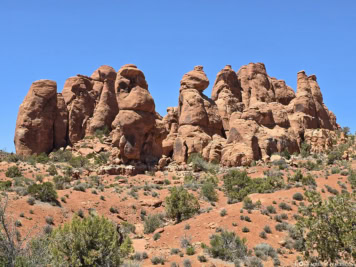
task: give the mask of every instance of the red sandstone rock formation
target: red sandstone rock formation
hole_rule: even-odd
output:
[[[155,104],[151,95],[143,72],[134,65],[125,65],[117,72],[111,67],[103,65],[90,76],[78,75],[66,80],[62,93],[57,93],[56,83],[47,79],[34,82],[19,110],[15,134],[15,146],[18,154],[27,155],[45,152],[75,144],[86,136],[95,134],[97,130],[107,129],[110,133],[110,139],[113,155],[118,163],[152,165],[158,163],[162,167],[172,158],[177,162],[185,162],[192,153],[200,153],[209,161],[219,162],[227,166],[247,165],[256,160],[263,159],[267,160],[273,153],[287,150],[291,153],[298,151],[301,144],[304,140],[312,145],[312,151],[319,152],[330,147],[330,136],[338,127],[335,116],[325,105],[315,75],[307,76],[304,71],[298,72],[296,93],[282,80],[268,76],[265,66],[261,63],[251,63],[242,67],[236,72],[228,65],[218,73],[213,87],[211,100],[202,93],[208,87],[209,81],[201,65],[182,76],[178,106],[167,108],[167,114],[163,119],[155,110]]]

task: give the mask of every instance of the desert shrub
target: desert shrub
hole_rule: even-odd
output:
[[[73,155],[72,158],[69,160],[69,164],[74,168],[79,168],[87,166],[89,163],[88,159],[82,156],[74,157]]]
[[[300,153],[302,157],[306,157],[310,155],[310,151],[311,147],[310,145],[304,142],[301,144]]]
[[[20,177],[22,176],[22,172],[20,170],[17,166],[12,166],[8,168],[5,174],[6,176],[7,177],[12,178],[16,177]]]
[[[216,191],[215,189],[215,185],[213,183],[209,182],[206,182],[202,185],[201,190],[201,195],[209,201],[214,202],[216,202],[218,200],[218,196]]]
[[[157,265],[160,264],[164,265],[165,261],[165,259],[163,257],[159,256],[155,256],[151,258],[151,261],[153,265]]]
[[[278,213],[277,212],[274,206],[270,205],[266,207],[266,208],[268,212],[269,213],[274,214]]]
[[[220,216],[223,217],[227,215],[227,213],[226,209],[222,209],[220,212]]]
[[[159,239],[161,236],[161,234],[159,233],[155,233],[153,236],[153,240],[155,241]]]
[[[311,174],[307,174],[305,177],[302,173],[301,170],[297,170],[294,174],[293,176],[288,178],[288,181],[297,183],[298,182],[302,183],[304,185],[316,185],[315,179],[313,178]]]
[[[34,197],[30,197],[27,199],[27,203],[30,205],[34,205],[35,203],[35,198]]]
[[[344,170],[339,173],[343,176],[348,176],[349,172],[346,170]]]
[[[347,180],[348,178],[349,183],[350,183],[352,188],[356,188],[356,171],[354,170],[350,170],[349,174]]]
[[[193,246],[188,246],[186,249],[186,254],[190,256],[195,254],[195,250]]]
[[[8,190],[10,187],[11,189],[12,183],[11,181],[0,181],[0,190]]]
[[[55,187],[57,190],[61,190],[65,189],[65,185],[69,183],[70,182],[70,178],[66,176],[64,177],[59,175],[55,175],[57,176],[54,176],[53,180]]]
[[[95,164],[100,165],[106,164],[107,163],[110,156],[110,153],[108,152],[102,152],[97,155],[96,154],[95,161],[94,159]]]
[[[328,192],[334,194],[334,195],[338,195],[339,194],[338,190],[328,185],[325,185],[325,187],[326,187]]]
[[[251,178],[248,176],[246,171],[230,170],[228,174],[224,175],[223,179],[224,185],[224,189],[229,199],[234,200],[240,201],[253,191],[251,187]]]
[[[40,182],[41,184],[43,182],[43,178],[44,178],[42,174],[37,174],[36,177],[36,181]]]
[[[51,159],[55,162],[69,162],[72,158],[73,157],[71,151],[58,150],[56,151],[51,153]]]
[[[162,225],[162,216],[159,214],[155,214],[153,215],[149,215],[149,216],[145,218],[144,223],[144,233],[147,234],[152,233]]]
[[[262,239],[267,239],[267,235],[265,231],[261,231],[259,235],[259,237],[264,238]]]
[[[304,237],[305,241],[302,249],[305,259],[309,261],[313,257],[322,262],[335,263],[342,260],[355,262],[356,258],[355,250],[356,230],[355,232],[356,218],[356,197],[355,193],[351,194],[347,193],[338,195],[322,201],[321,195],[314,191],[309,191],[304,194],[310,204],[304,207],[300,207],[300,216],[297,223],[298,230],[304,233]]]
[[[267,260],[268,256],[269,257],[273,258],[271,259],[278,258],[278,255],[276,251],[273,247],[268,244],[264,243],[261,243],[257,245],[252,249],[254,249],[255,255],[263,260]]]
[[[208,261],[206,257],[203,255],[198,255],[198,257],[197,257],[199,262],[207,262]]]
[[[265,232],[270,234],[271,232],[272,234],[272,231],[270,227],[271,226],[266,225],[264,228],[264,230]]]
[[[242,233],[243,232],[245,233],[250,232],[249,228],[245,227],[243,227],[242,229]]]
[[[77,184],[72,188],[76,191],[86,192],[87,184],[83,183],[78,183],[80,184]]]
[[[170,195],[165,199],[166,203],[166,212],[168,217],[175,219],[179,222],[183,219],[189,218],[193,215],[199,211],[200,207],[199,203],[196,197],[181,186],[176,188],[176,186],[170,189]]]
[[[278,173],[268,173],[267,178],[260,178],[252,179],[248,176],[246,171],[230,170],[223,178],[224,184],[223,186],[226,194],[229,198],[229,202],[232,203],[237,201],[241,201],[247,196],[252,193],[261,193],[274,192],[275,190],[283,188],[284,184],[282,176]]]
[[[54,164],[52,164],[48,167],[47,172],[52,176],[57,175],[58,173],[56,168]]]
[[[194,153],[189,156],[187,163],[192,165],[194,171],[201,171],[213,173],[216,173],[218,169],[218,165],[213,164],[208,162],[198,153]]]
[[[317,170],[319,168],[318,164],[312,161],[308,160],[304,165],[303,163],[303,168],[304,166],[307,170],[311,171],[312,170]]]
[[[298,192],[294,194],[293,197],[294,200],[300,201],[304,200],[303,194],[302,194]]]
[[[289,160],[291,157],[290,153],[289,153],[288,149],[283,150],[280,154],[281,156]]]
[[[332,174],[336,174],[340,172],[340,169],[337,167],[333,167],[332,166],[331,171]]]
[[[284,202],[282,202],[277,206],[283,210],[292,210],[291,206]]]
[[[45,220],[48,225],[53,225],[54,224],[54,220],[52,216],[47,216],[46,215]]]
[[[89,216],[81,220],[79,217],[74,217],[71,222],[65,224],[54,230],[51,235],[51,239],[55,242],[50,242],[50,251],[56,264],[67,266],[68,263],[72,266],[119,266],[122,258],[128,256],[129,253],[133,252],[132,243],[127,236],[122,244],[119,243],[119,237],[114,224],[106,218],[97,216]]]
[[[172,254],[170,255],[176,255],[181,251],[177,248],[172,248],[170,253]]]
[[[37,199],[43,202],[56,202],[58,196],[53,184],[49,182],[46,182],[42,184],[33,184],[28,187],[28,193],[36,199]]]
[[[230,232],[224,229],[221,233],[213,235],[210,240],[210,247],[207,248],[212,257],[221,259],[227,261],[233,261],[237,259],[242,259],[247,255],[248,249],[246,245],[246,240],[241,238],[237,236],[235,232]]]
[[[183,266],[186,267],[191,267],[192,265],[190,259],[184,259],[183,262]]]
[[[245,197],[243,200],[243,208],[248,210],[252,210],[261,206],[261,202],[259,201],[255,202],[257,203],[253,203],[253,201],[248,197]]]
[[[279,223],[275,225],[275,228],[276,230],[281,232],[287,230],[288,226],[289,225],[285,222],[281,222],[283,223]]]
[[[183,236],[182,238],[181,236],[180,243],[181,248],[186,248],[193,245],[191,244],[192,238],[189,236]]]

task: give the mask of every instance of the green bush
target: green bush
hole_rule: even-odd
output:
[[[57,176],[54,176],[53,181],[55,185],[55,187],[57,190],[61,190],[65,189],[65,185],[69,183],[70,182],[70,178],[66,176],[64,177],[59,175],[55,175]]]
[[[165,261],[165,259],[163,257],[155,256],[151,258],[151,261],[153,265],[157,265],[160,264],[164,265]]]
[[[200,207],[199,203],[196,197],[181,186],[179,187],[174,186],[174,187],[170,189],[170,195],[165,199],[166,203],[166,210],[167,216],[176,220],[179,222],[183,219],[189,218],[193,215],[199,211]]]
[[[53,184],[49,182],[46,182],[42,184],[33,184],[28,187],[28,193],[36,199],[38,199],[43,202],[56,202],[58,196]]]
[[[161,237],[161,234],[159,233],[155,233],[153,236],[153,240],[156,241]]]
[[[322,200],[321,195],[314,191],[309,191],[304,194],[310,204],[304,207],[300,207],[300,217],[298,218],[297,227],[300,232],[304,234],[304,243],[302,249],[306,261],[310,261],[314,257],[321,262],[334,263],[342,261],[351,262],[356,262],[355,246],[356,234],[355,228],[356,222],[356,197],[355,193],[351,194],[347,193],[328,198],[327,200]]]
[[[124,241],[120,246],[118,233],[114,224],[106,218],[97,216],[89,216],[81,220],[79,217],[74,217],[71,222],[65,224],[54,230],[51,235],[52,242],[51,242],[49,247],[55,263],[61,266],[119,266],[121,262],[121,258],[126,257],[133,252],[132,243],[127,236]]]
[[[147,234],[152,233],[162,225],[162,221],[161,217],[163,217],[159,214],[155,214],[153,215],[149,215],[146,219],[145,217],[144,224],[144,233]]]
[[[348,180],[351,185],[352,188],[356,188],[356,171],[354,170],[350,170],[348,177]]]
[[[22,176],[22,172],[20,170],[17,166],[12,166],[8,168],[5,174],[7,178],[8,177],[13,178],[17,177],[21,177]]]
[[[268,173],[267,178],[260,178],[252,179],[248,176],[246,171],[230,170],[223,178],[224,186],[223,184],[224,190],[230,202],[242,201],[245,197],[252,193],[262,193],[273,192],[284,187],[283,177],[278,173]]]
[[[38,163],[46,164],[49,160],[49,158],[47,154],[46,153],[42,153],[40,154],[35,157],[35,161]]]
[[[226,209],[222,209],[220,212],[220,216],[223,217],[227,215],[227,213]]]
[[[300,182],[304,185],[316,185],[316,181],[315,180],[310,173],[305,176],[302,174],[301,170],[297,170],[292,177],[289,177],[288,180],[290,182]]]
[[[301,144],[300,153],[302,157],[306,157],[310,155],[310,151],[311,147],[310,145],[304,142]]]
[[[72,158],[73,157],[71,151],[69,151],[57,150],[56,152],[52,152],[51,155],[52,160],[55,162],[69,162]]]
[[[271,205],[267,206],[266,208],[268,212],[269,213],[276,214],[277,213],[275,207]]]
[[[291,206],[284,202],[282,202],[279,204],[279,208],[281,208],[283,210],[292,210]]]
[[[47,170],[48,173],[52,176],[59,174],[58,173],[56,168],[54,164],[51,164]]]
[[[186,254],[190,256],[195,254],[195,250],[193,246],[188,246],[186,249]]]
[[[210,242],[210,246],[208,250],[212,257],[221,259],[227,261],[232,261],[243,258],[247,255],[248,249],[246,245],[246,239],[241,239],[237,236],[235,232],[231,232],[224,230],[220,233],[212,236]]]
[[[215,184],[214,184],[210,182],[206,182],[202,185],[201,190],[201,195],[207,199],[208,201],[215,202],[218,200],[218,196],[216,191],[215,188]]]
[[[304,200],[303,194],[302,194],[298,192],[294,194],[293,197],[294,200],[300,201]]]
[[[73,155],[69,161],[69,164],[74,168],[79,168],[87,166],[89,163],[88,159],[84,157],[81,156],[75,157]]]
[[[0,190],[8,190],[10,187],[11,189],[12,183],[11,181],[0,181]]]
[[[187,161],[188,165],[189,164],[191,163],[194,171],[201,171],[213,173],[216,173],[218,169],[218,165],[213,164],[206,161],[205,160],[199,153],[194,153],[190,155]]]

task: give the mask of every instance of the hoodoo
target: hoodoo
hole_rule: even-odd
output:
[[[132,64],[124,65],[116,72],[112,67],[104,65],[97,69],[91,76],[77,75],[66,80],[62,93],[58,93],[55,81],[41,80],[34,82],[19,109],[15,133],[15,142],[16,152],[21,155],[48,153],[56,149],[72,146],[85,137],[94,135],[98,130],[108,132],[110,142],[116,162],[122,164],[144,164],[148,166],[161,165],[163,157],[165,163],[171,160],[179,163],[186,162],[191,154],[200,153],[206,160],[228,166],[250,165],[253,160],[267,160],[273,153],[287,150],[291,153],[299,152],[302,142],[308,142],[311,146],[312,151],[320,151],[331,146],[328,136],[338,128],[335,115],[323,104],[323,97],[315,75],[307,76],[304,71],[298,72],[296,94],[284,81],[268,76],[264,63],[249,63],[235,72],[230,65],[225,66],[217,75],[210,98],[203,93],[210,83],[201,65],[197,66],[183,76],[180,84],[178,106],[167,108],[167,114],[163,119],[155,110],[155,103],[148,89],[148,85],[142,71]]]

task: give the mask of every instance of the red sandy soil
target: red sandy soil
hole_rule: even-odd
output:
[[[150,259],[154,256],[162,256],[166,258],[165,266],[169,266],[172,261],[179,263],[182,267],[183,260],[189,258],[194,266],[223,266],[233,266],[233,264],[214,259],[205,254],[201,247],[201,243],[209,244],[209,237],[216,232],[218,227],[236,232],[239,237],[247,239],[248,248],[252,249],[256,245],[260,243],[267,243],[276,249],[281,248],[287,253],[278,256],[282,266],[293,266],[299,253],[294,250],[282,248],[281,243],[288,235],[286,231],[280,232],[275,229],[277,222],[273,219],[274,215],[262,215],[260,210],[253,210],[250,215],[245,209],[241,214],[242,203],[227,204],[227,199],[222,191],[218,191],[219,200],[210,212],[200,214],[178,224],[167,222],[165,226],[160,229],[162,235],[157,241],[153,241],[153,234],[143,234],[143,223],[140,218],[140,213],[143,208],[147,211],[147,215],[164,212],[164,199],[169,193],[168,188],[177,184],[183,184],[183,176],[178,180],[173,180],[174,173],[156,172],[155,176],[143,175],[138,175],[117,180],[114,176],[99,176],[105,187],[104,191],[96,190],[99,194],[93,194],[89,188],[84,193],[72,189],[57,190],[59,199],[67,194],[66,204],[61,201],[61,207],[38,201],[32,206],[27,203],[28,196],[19,196],[14,192],[8,193],[8,205],[7,214],[14,220],[20,220],[22,224],[18,229],[23,237],[28,234],[33,237],[44,230],[46,216],[52,216],[54,220],[54,228],[70,220],[79,209],[83,210],[86,216],[91,208],[95,209],[97,213],[111,219],[114,223],[119,223],[124,220],[136,225],[136,233],[131,236],[136,251],[141,252],[146,251],[150,258],[142,262],[142,266],[153,266]],[[292,195],[297,192],[304,193],[303,187],[287,189],[267,194],[253,194],[249,197],[254,201],[260,200],[263,208],[272,204],[277,210],[277,214],[285,213],[289,216],[286,222],[294,224],[293,214],[297,214],[298,206],[292,204]],[[310,171],[311,174],[318,176],[316,179],[318,191],[325,190],[322,194],[325,198],[331,195],[324,186],[328,185],[341,192],[341,187],[336,183],[340,181],[346,183],[348,191],[352,191],[346,177],[339,174],[332,174],[326,179],[323,171]],[[180,239],[185,236],[191,238],[197,252],[192,256],[169,255],[171,248],[178,248],[185,253],[185,250],[180,248]],[[158,193],[158,197],[153,197],[149,194],[145,196],[142,189],[137,192],[139,198],[135,199],[127,194],[133,186],[142,186],[146,183],[151,184],[160,184],[162,190],[152,189]],[[21,163],[17,166],[23,170],[23,176],[35,180],[34,174],[47,174],[48,165],[37,164],[38,170],[33,166],[26,163]],[[263,172],[271,168],[267,166],[258,166],[247,169],[251,178],[263,177]],[[10,180],[5,175],[6,170],[15,163],[0,162],[0,180]],[[267,239],[260,238],[259,234],[267,224],[272,228],[272,234],[267,234]],[[277,205],[282,202],[286,202],[292,207],[291,211],[281,210]],[[208,259],[208,263],[200,263],[196,256],[204,254]],[[201,208],[211,207],[209,203],[200,198]],[[292,175],[297,168],[290,167],[285,173],[285,179],[288,173]],[[252,222],[247,222],[240,219],[241,215],[248,215]],[[115,192],[115,187],[108,187],[114,184],[123,189],[121,193]],[[272,259],[263,262],[264,266],[273,266]],[[110,213],[110,206],[118,209],[118,214]],[[219,214],[222,209],[226,209],[227,215],[223,217]],[[249,228],[251,232],[245,233],[241,232],[244,226]],[[165,179],[171,180],[171,185],[162,184]],[[356,169],[356,161],[352,161],[352,168]],[[199,197],[199,190],[193,193]],[[186,225],[190,226],[190,230],[185,230]],[[50,180],[53,178],[48,176],[44,180]],[[105,196],[105,200],[101,200],[101,196]],[[24,213],[24,217],[20,217],[20,213]],[[34,214],[29,214],[32,209]],[[278,204],[273,204],[274,200]]]

